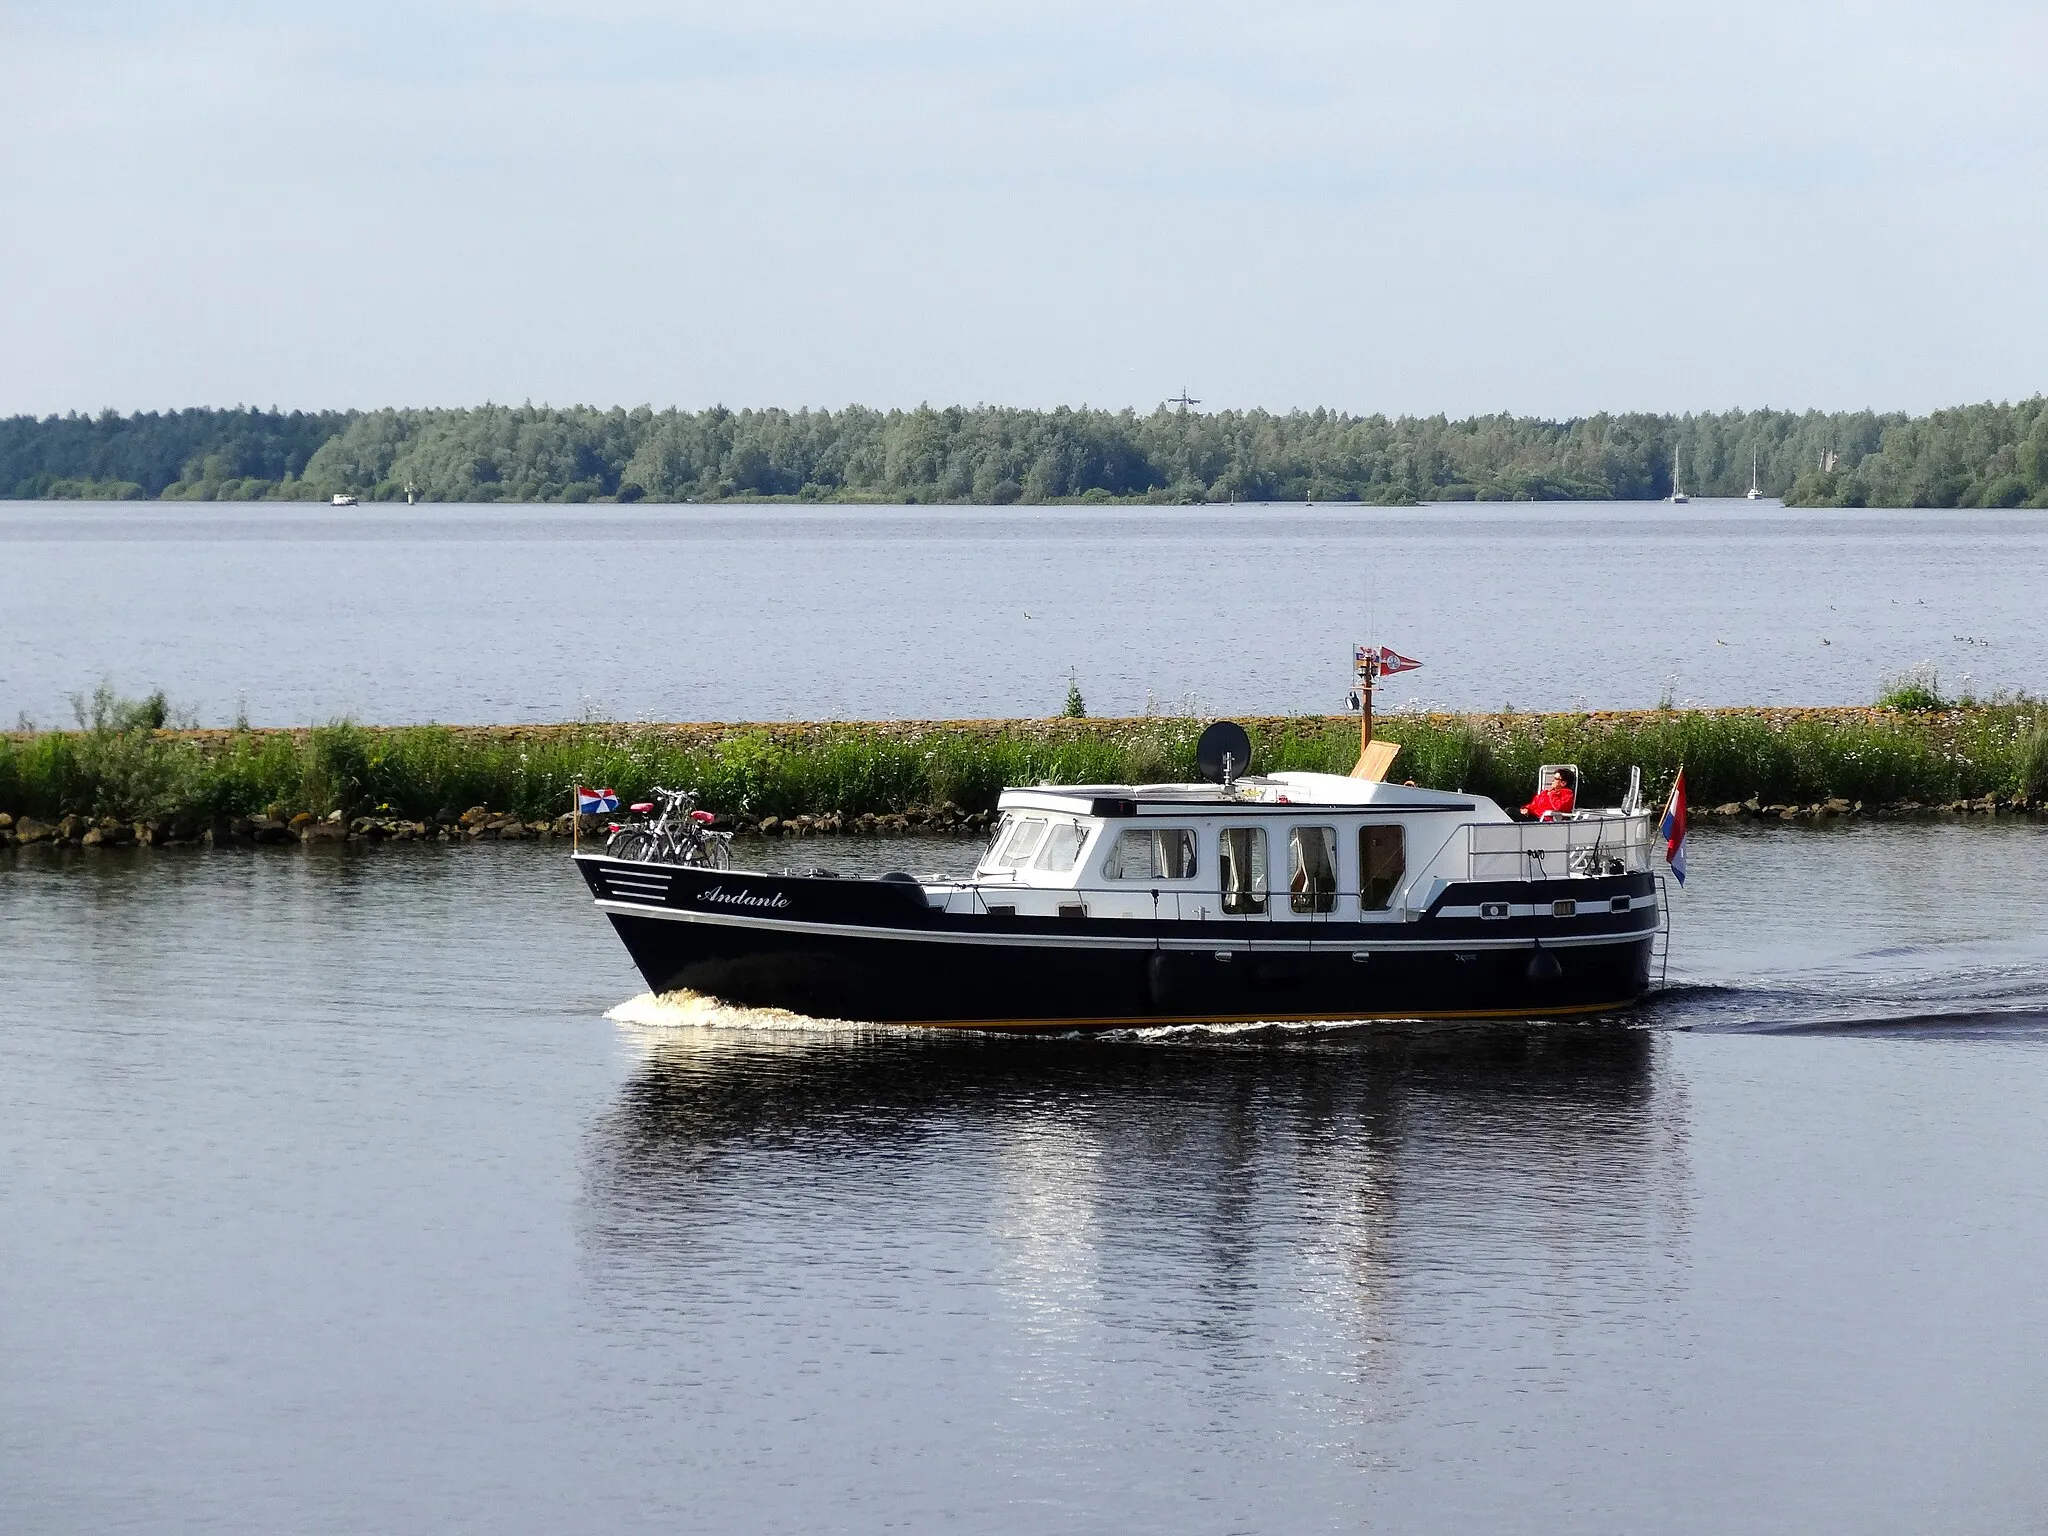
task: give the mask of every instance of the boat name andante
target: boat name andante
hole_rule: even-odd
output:
[[[781,909],[788,908],[791,904],[786,894],[779,892],[767,894],[727,891],[721,886],[699,893],[699,900],[708,903],[723,903],[736,906]]]

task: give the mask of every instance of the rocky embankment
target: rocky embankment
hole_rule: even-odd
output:
[[[2048,803],[2022,794],[2009,796],[1988,795],[1975,799],[1962,799],[1932,805],[1910,800],[1871,805],[1838,797],[1806,805],[1767,804],[1756,799],[1690,808],[1694,821],[1762,821],[1813,822],[1840,819],[1921,819],[1945,817],[2039,815],[2048,810]]]
[[[68,815],[52,823],[0,813],[0,847],[75,848],[172,847],[241,848],[422,843],[451,844],[575,840],[579,832],[568,814],[550,820],[527,820],[477,805],[450,822],[389,817],[273,816],[126,821]],[[1824,822],[1861,819],[1875,820],[2033,817],[2048,813],[2048,803],[2025,795],[1991,796],[1933,805],[1910,801],[1873,805],[1837,798],[1805,805],[1769,804],[1756,799],[1692,808],[1696,822]],[[993,820],[989,812],[967,812],[950,802],[938,807],[892,814],[768,816],[762,819],[717,817],[714,828],[768,838],[934,836],[974,836],[984,833]],[[601,847],[611,819],[582,817],[581,838]]]
[[[254,848],[350,844],[575,841],[579,830],[569,814],[551,820],[524,820],[514,814],[476,805],[449,822],[380,816],[345,818],[339,811],[322,818],[314,815],[154,819],[130,822],[108,817],[95,820],[69,814],[51,823],[0,813],[0,847],[101,848],[138,847]],[[716,818],[715,829],[774,838],[825,836],[978,835],[991,824],[988,812],[967,812],[951,804],[887,815]],[[600,847],[612,818],[583,816],[580,836]]]

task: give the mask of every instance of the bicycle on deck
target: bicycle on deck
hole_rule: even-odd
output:
[[[729,866],[731,834],[710,830],[713,814],[696,808],[696,797],[687,791],[656,787],[651,792],[661,804],[660,815],[650,822],[610,824],[606,855],[624,860],[723,869]],[[634,804],[628,809],[643,816],[655,810],[653,801]]]

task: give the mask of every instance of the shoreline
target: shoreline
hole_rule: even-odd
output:
[[[0,856],[20,850],[157,849],[209,850],[394,845],[458,846],[508,842],[573,843],[567,814],[555,822],[520,820],[516,815],[489,813],[477,821],[445,824],[375,816],[344,822],[315,818],[282,822],[266,818],[227,818],[181,830],[173,823],[67,816],[54,825],[0,814]],[[1936,805],[1907,801],[1868,806],[1838,799],[1806,805],[1777,805],[1753,801],[1690,809],[1695,828],[1754,822],[1813,826],[1846,822],[1952,822],[1962,819],[2038,821],[2048,817],[2048,803],[2036,798],[1991,796]],[[891,815],[718,818],[717,827],[764,842],[827,837],[979,837],[993,824],[991,814],[921,809]],[[581,837],[597,851],[607,830],[601,818],[586,818]]]
[[[290,843],[568,839],[568,795],[576,783],[615,788],[628,805],[659,783],[692,788],[725,829],[768,836],[972,834],[986,827],[1001,789],[1010,784],[1170,782],[1193,777],[1193,744],[1207,719],[1171,717],[955,720],[615,723],[165,729],[116,713],[89,730],[0,733],[0,844],[265,846]],[[2027,699],[1922,710],[1845,706],[1488,714],[1398,713],[1379,717],[1379,735],[1403,744],[1395,777],[1519,804],[1542,762],[1578,762],[1588,803],[1618,803],[1632,767],[1641,767],[1646,799],[1659,804],[1681,764],[1699,822],[2040,814],[2048,800],[2048,706]],[[1354,716],[1239,717],[1254,740],[1254,770],[1347,772],[1358,746]],[[603,819],[585,818],[584,832],[602,835]]]
[[[1324,409],[1201,411],[1164,401],[1142,416],[1136,409],[968,407],[662,410],[539,405],[276,412],[244,409],[0,418],[0,494],[32,499],[329,502],[337,494],[361,503],[670,504],[862,504],[997,506],[1341,502],[1360,506],[1666,499],[1682,484],[1698,496],[1740,498],[1755,490],[1789,506],[2048,507],[2048,402],[2038,395],[1926,411],[1599,412],[1583,417],[1362,415]]]
[[[414,732],[440,732],[459,744],[546,746],[622,737],[701,750],[745,739],[792,745],[857,736],[874,741],[913,742],[935,737],[1025,738],[1048,742],[1075,741],[1149,730],[1197,729],[1220,717],[1236,720],[1257,740],[1311,728],[1357,730],[1353,714],[1266,715],[1244,713],[1194,716],[1172,715],[706,721],[578,721],[453,724],[437,722],[236,727],[157,727],[147,733],[152,740],[218,752],[242,742],[287,742],[302,748],[322,732],[345,729],[384,739]],[[1400,711],[1376,713],[1376,734],[1418,724],[1427,731],[1462,725],[1493,732],[1569,726],[1598,731],[1635,730],[1680,720],[1753,723],[1777,733],[1798,726],[1895,728],[1934,740],[1949,740],[1974,720],[2013,713],[2048,724],[2048,702],[2024,698],[2016,702],[1962,703],[1918,710],[1879,705],[1749,705],[1566,711]],[[18,747],[42,738],[80,739],[92,735],[91,729],[0,730],[0,745]]]

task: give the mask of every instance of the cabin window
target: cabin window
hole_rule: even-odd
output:
[[[1219,833],[1219,867],[1223,912],[1236,915],[1264,913],[1267,909],[1265,830],[1255,827],[1229,827]]]
[[[1074,868],[1087,835],[1087,829],[1077,822],[1062,819],[1052,822],[1036,862],[1037,869],[1050,872],[1068,872]]]
[[[1111,879],[1137,880],[1190,878],[1197,872],[1194,833],[1187,829],[1127,829],[1120,834],[1105,864],[1104,875]]]
[[[1367,825],[1360,829],[1360,904],[1362,910],[1385,910],[1390,903],[1405,874],[1405,850],[1404,831],[1400,825]]]
[[[992,869],[1018,868],[1027,863],[1036,852],[1046,833],[1048,818],[1041,816],[1025,816],[1016,820],[990,860],[988,867]]]
[[[997,867],[997,859],[1009,836],[1016,826],[1017,819],[1014,814],[1005,813],[997,822],[991,835],[989,844],[980,867],[990,869]]]
[[[1297,913],[1327,913],[1334,910],[1337,890],[1335,829],[1326,827],[1296,827],[1290,831],[1289,887],[1291,909]]]

